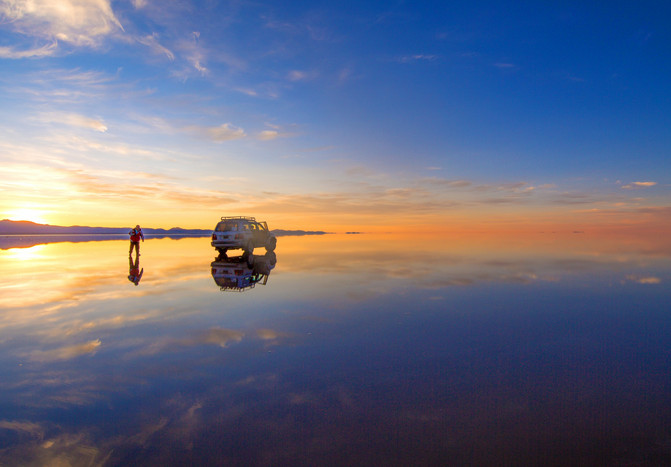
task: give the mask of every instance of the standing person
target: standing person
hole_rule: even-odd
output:
[[[132,254],[133,248],[137,249],[136,250],[136,256],[140,256],[139,249],[139,242],[141,238],[144,243],[144,236],[142,231],[139,225],[135,225],[137,226],[129,232],[130,238],[130,245],[129,256],[133,255]]]

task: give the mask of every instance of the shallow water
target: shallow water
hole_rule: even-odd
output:
[[[584,234],[545,234],[521,237],[452,236],[412,238],[395,235],[333,235],[280,238],[275,256],[258,249],[253,258],[216,259],[208,238],[149,239],[142,244],[139,265],[129,264],[127,240],[63,242],[0,251],[0,465],[181,465],[186,464],[241,465],[665,465],[671,461],[671,243],[663,238],[599,238]],[[143,273],[137,285],[128,276]]]

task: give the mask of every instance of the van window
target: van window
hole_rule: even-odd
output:
[[[238,230],[237,225],[237,223],[229,221],[223,221],[218,223],[215,229],[215,231],[221,232],[228,231],[236,231]]]

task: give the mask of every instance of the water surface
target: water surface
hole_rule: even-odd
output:
[[[524,237],[456,236],[418,238],[395,235],[335,235],[281,238],[274,256],[258,248],[253,258],[216,258],[207,238],[149,239],[141,245],[139,264],[128,260],[128,240],[62,242],[0,251],[0,465],[181,465],[189,463],[223,465],[663,465],[671,462],[671,291],[671,244],[663,238],[599,238],[586,234],[537,234]]]

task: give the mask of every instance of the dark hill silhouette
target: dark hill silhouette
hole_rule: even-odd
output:
[[[16,221],[5,219],[0,222],[0,235],[127,235],[132,226],[116,228],[104,227],[74,226],[61,226],[45,224],[40,224],[29,221]],[[186,229],[178,227],[174,227],[169,229],[155,228],[141,228],[146,235],[211,235],[212,229]],[[277,236],[321,235],[328,233],[321,231],[289,230],[277,229],[271,231]]]
[[[60,226],[45,224],[39,224],[28,221],[14,221],[5,219],[0,222],[0,235],[56,235],[60,234],[67,235],[108,235],[127,234],[132,227],[118,228],[79,226]],[[143,228],[144,235],[209,235],[212,230],[196,229],[185,229],[177,227],[169,229]]]

